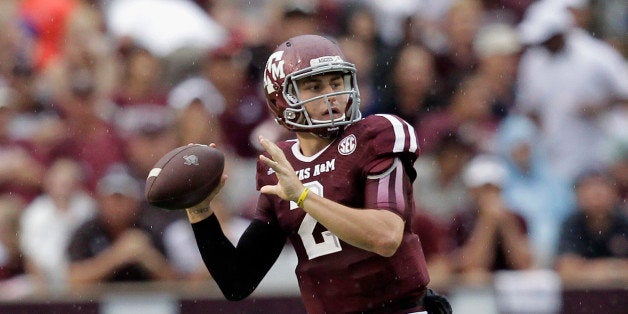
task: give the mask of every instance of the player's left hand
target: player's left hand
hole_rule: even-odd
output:
[[[276,174],[279,181],[276,185],[268,185],[261,187],[260,192],[267,194],[273,194],[278,196],[285,200],[292,201],[297,201],[304,188],[304,186],[298,178],[295,171],[286,158],[282,150],[273,142],[261,136],[259,136],[260,145],[270,154],[271,158],[261,155],[259,157],[261,161],[275,171]]]

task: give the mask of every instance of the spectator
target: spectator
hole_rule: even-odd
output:
[[[368,73],[372,71],[375,65],[375,57],[373,47],[368,43],[352,37],[341,37],[338,42],[339,46],[346,52],[347,59],[356,65],[356,68],[362,73]],[[379,105],[380,99],[378,87],[374,83],[371,75],[364,75],[364,79],[358,80],[358,87],[362,95],[360,107],[364,115],[367,115],[381,112]]]
[[[364,115],[382,112],[381,105],[385,103],[381,98],[383,93],[386,88],[388,77],[382,77],[381,73],[389,73],[394,53],[394,49],[389,49],[378,32],[378,25],[374,13],[369,6],[355,3],[346,10],[342,29],[344,30],[339,37],[338,43],[344,51],[349,61],[355,64],[359,73],[364,73],[358,79],[358,84],[361,95],[361,110]]]
[[[163,230],[163,239],[166,257],[178,275],[180,279],[198,282],[206,281],[211,277],[204,263],[196,245],[196,240],[192,229],[189,223],[184,219],[177,219],[167,224]],[[228,228],[233,230],[232,226],[226,226]]]
[[[66,251],[70,238],[77,227],[92,217],[95,213],[95,203],[85,190],[82,180],[84,176],[79,164],[69,159],[58,159],[47,171],[43,185],[44,192],[26,207],[20,219],[20,246],[26,262],[27,271],[32,277],[36,286],[36,291],[44,293],[62,293],[67,287],[67,266],[68,262]]]
[[[250,44],[252,56],[251,64],[253,73],[251,76],[259,81],[264,75],[264,65],[266,64],[267,56],[273,52],[275,47],[287,39],[297,35],[310,34],[322,34],[323,28],[320,24],[325,19],[321,18],[317,18],[318,10],[316,1],[286,0],[288,1],[267,1],[267,13],[266,18],[268,22],[264,29],[270,29],[262,42]]]
[[[26,203],[32,201],[40,192],[40,183],[45,169],[44,165],[35,158],[30,153],[32,145],[24,144],[11,138],[9,127],[16,117],[16,112],[13,105],[0,99],[0,194],[7,194]]]
[[[251,137],[256,128],[269,118],[266,109],[266,103],[259,91],[259,86],[248,77],[249,51],[235,40],[228,45],[212,52],[204,61],[203,69],[204,75],[216,88],[219,93],[218,97],[224,99],[225,109],[219,117],[219,126],[223,145],[221,149],[226,156],[225,172],[230,172],[230,180],[237,183],[225,188],[223,195],[226,208],[250,208],[256,201],[254,194],[244,198],[240,191],[247,188],[253,189],[255,184],[254,176],[259,149],[252,143]]]
[[[64,138],[53,150],[51,155],[54,159],[63,157],[75,159],[80,162],[85,169],[86,184],[89,190],[93,191],[98,180],[103,177],[109,167],[124,160],[120,135],[115,126],[99,113],[99,106],[104,99],[96,94],[94,83],[91,79],[79,76],[72,78],[71,87],[71,97],[59,104],[63,116],[64,130]]]
[[[572,31],[572,18],[563,6],[544,0],[530,7],[519,29],[521,38],[528,47],[522,57],[518,79],[516,106],[519,110],[531,116],[540,126],[552,167],[558,170],[558,175],[566,182],[573,182],[579,171],[606,163],[609,157],[603,146],[606,142],[606,136],[603,131],[603,120],[600,119],[611,107],[628,101],[628,72],[625,65],[625,61],[617,52],[600,42],[585,38]]]
[[[123,167],[143,190],[148,174],[159,159],[173,149],[181,145],[179,131],[176,126],[177,116],[174,109],[168,106],[146,105],[136,105],[119,110],[115,116],[117,129],[121,132],[124,143],[122,147],[126,162],[116,165]],[[142,196],[139,206],[142,212],[143,219],[160,228],[165,228],[171,223],[186,216],[179,212],[152,209],[146,199]]]
[[[486,279],[491,272],[499,270],[517,270],[530,269],[533,265],[533,257],[527,234],[527,226],[523,217],[507,207],[502,195],[502,189],[506,174],[506,170],[501,161],[497,157],[489,155],[478,155],[468,163],[464,171],[463,179],[470,192],[472,199],[468,210],[461,212],[452,220],[451,231],[456,247],[453,252],[453,259],[454,269],[460,272],[471,280],[479,280]]]
[[[5,136],[12,141],[28,145],[34,158],[47,164],[50,156],[50,152],[63,138],[63,124],[60,120],[58,108],[50,105],[55,102],[38,87],[38,73],[29,61],[17,58],[12,60],[11,73],[7,81],[8,90],[5,105],[13,110],[11,118],[5,127]]]
[[[446,40],[446,45],[442,50],[435,51],[437,80],[437,89],[439,94],[439,98],[447,100],[452,93],[464,78],[475,70],[477,63],[477,59],[473,49],[473,41],[477,32],[482,25],[484,14],[482,4],[480,0],[457,0],[452,2],[441,22],[441,26]]]
[[[378,28],[378,32],[386,45],[392,47],[399,45],[403,39],[404,33],[404,22],[410,17],[420,12],[428,6],[435,5],[441,8],[444,6],[449,6],[450,0],[443,0],[435,1],[429,5],[421,5],[420,1],[388,1],[369,0],[365,1],[358,1],[366,4],[374,14]]]
[[[472,157],[474,153],[470,146],[463,142],[454,131],[447,133],[444,138],[433,151],[420,156],[414,166],[417,171],[417,179],[413,184],[415,203],[440,225],[446,226],[451,221],[458,211],[462,210],[470,201],[467,189],[462,179],[463,168]]]
[[[115,116],[115,126],[122,138],[123,142],[122,148],[125,160],[129,167],[130,174],[139,181],[144,181],[155,163],[163,156],[171,150],[179,146],[180,142],[176,127],[176,115],[173,108],[154,105],[138,105],[127,108],[124,108],[118,111]]]
[[[434,84],[436,76],[434,58],[430,51],[416,44],[409,44],[401,47],[397,55],[389,78],[390,86],[384,90],[384,94],[385,100],[381,103],[386,104],[387,108],[381,108],[383,111],[393,113],[400,116],[410,123],[417,126],[421,124],[422,119],[431,111],[440,106],[434,94],[435,85]]]
[[[131,177],[123,172],[113,172],[104,177],[99,183],[97,189],[98,214],[95,218],[86,222],[78,228],[71,238],[68,254],[70,259],[69,272],[69,282],[73,288],[90,286],[100,282],[168,280],[177,278],[177,274],[170,262],[166,259],[163,241],[161,234],[164,230],[157,230],[150,225],[146,225],[141,215],[140,200],[141,194],[140,185]]]
[[[125,142],[124,150],[127,163],[122,165],[139,187],[144,187],[148,174],[157,161],[170,151],[183,143],[180,139],[182,135],[176,125],[180,121],[173,108],[153,105],[137,105],[119,110],[116,120]],[[207,278],[207,270],[203,265],[192,231],[184,214],[179,211],[169,211],[151,207],[143,196],[139,203],[139,215],[143,224],[161,232],[164,254],[181,278],[194,279]]]
[[[98,101],[96,110],[106,118],[112,109],[111,96],[118,81],[121,69],[115,54],[115,48],[104,31],[103,25],[104,21],[102,16],[92,1],[79,0],[68,19],[64,34],[62,45],[57,58],[51,60],[45,70],[40,72],[41,83],[46,93],[50,94],[55,99],[61,102],[67,101],[72,98],[72,89],[77,87],[76,79],[84,81],[83,86],[91,85],[95,96]]]
[[[506,163],[507,173],[503,187],[503,196],[507,204],[524,217],[529,227],[529,237],[535,257],[535,266],[547,268],[553,265],[558,241],[560,225],[571,210],[574,203],[572,190],[570,186],[557,179],[549,163],[544,146],[539,143],[541,136],[537,127],[530,119],[523,115],[511,114],[501,123],[497,136],[500,155]]]
[[[484,83],[489,90],[492,96],[490,101],[493,114],[500,119],[506,116],[510,110],[514,107],[515,93],[515,85],[520,57],[521,46],[515,28],[508,24],[502,23],[494,23],[485,25],[479,30],[474,39],[473,44],[473,49],[478,61],[477,66],[477,75],[483,78]]]
[[[298,35],[322,33],[322,28],[320,25],[321,18],[320,20],[317,15],[318,11],[318,4],[314,1],[287,0],[280,4],[281,8],[281,15],[279,19],[279,23],[276,25],[278,30],[275,34],[274,42],[279,43]]]
[[[567,219],[562,226],[556,268],[565,283],[576,284],[608,284],[619,283],[624,287],[628,281],[628,218],[625,211],[621,209],[615,184],[605,171],[587,171],[579,176],[576,181],[577,209]]]
[[[209,80],[199,74],[194,74],[177,85],[170,91],[168,104],[177,111],[177,117],[176,121],[178,132],[180,136],[180,144],[183,145],[190,143],[200,143],[205,144],[222,142],[222,130],[219,126],[219,118],[225,109],[224,99]]]
[[[477,75],[471,75],[463,80],[455,91],[450,103],[443,108],[428,113],[417,127],[422,151],[426,153],[432,151],[449,132],[454,132],[476,152],[494,152],[495,133],[500,120],[492,112],[492,105],[493,96],[484,78]]]
[[[258,85],[247,76],[250,59],[249,51],[238,42],[232,42],[231,44],[211,52],[204,62],[204,75],[216,88],[220,97],[224,99],[225,109],[219,117],[221,130],[239,130],[239,132],[223,132],[223,141],[227,146],[222,149],[228,149],[237,156],[243,158],[256,157],[258,152],[251,143],[250,134],[254,128],[268,117],[265,106],[265,101],[259,94]]]
[[[167,102],[168,89],[162,86],[163,70],[163,66],[160,59],[147,49],[137,45],[136,43],[131,42],[120,47],[122,59],[122,64],[123,72],[121,76],[122,78],[114,90],[113,100],[118,106],[123,107],[149,104],[166,106]]]

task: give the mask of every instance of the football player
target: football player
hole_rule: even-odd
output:
[[[266,152],[260,156],[257,169],[257,185],[260,193],[254,218],[235,247],[225,236],[209,204],[220,188],[216,189],[205,201],[187,210],[205,264],[227,299],[240,300],[251,294],[277,259],[288,238],[299,256],[296,272],[303,301],[308,313],[345,313],[349,312],[400,313],[445,313],[451,310],[445,300],[427,297],[429,278],[419,238],[411,230],[410,222],[414,210],[412,183],[416,175],[412,166],[419,152],[415,130],[405,121],[393,115],[373,115],[362,119],[355,66],[347,61],[336,43],[324,37],[313,35],[302,35],[287,40],[270,55],[264,73],[264,92],[270,109],[280,124],[295,133],[296,139],[275,144],[262,136],[258,139]],[[429,310],[431,303],[440,303],[440,309]],[[221,186],[225,184],[227,175],[223,175]]]

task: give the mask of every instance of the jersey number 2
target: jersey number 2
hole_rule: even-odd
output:
[[[323,240],[322,242],[316,242],[314,235],[315,230],[318,223],[310,214],[306,214],[299,228],[298,232],[309,259],[313,259],[325,255],[331,254],[342,250],[338,237],[328,230],[323,231],[321,235]],[[323,187],[319,182],[316,181],[308,183],[304,185],[309,188],[311,193],[312,192],[323,197]]]

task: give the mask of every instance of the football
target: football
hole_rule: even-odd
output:
[[[162,157],[154,166],[146,178],[145,196],[151,205],[165,209],[174,210],[187,208],[202,202],[219,184],[224,168],[224,154],[216,148],[200,144],[191,144],[174,149]]]

